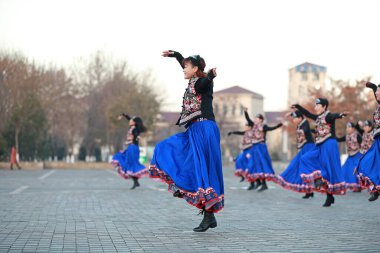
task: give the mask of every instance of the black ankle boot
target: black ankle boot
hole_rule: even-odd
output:
[[[250,182],[250,186],[246,189],[248,190],[252,190],[255,189],[255,182]]]
[[[314,193],[312,191],[311,193],[307,193],[301,198],[306,199],[313,198],[314,197]]]
[[[240,182],[243,182],[245,180],[244,176],[241,176],[241,178]]]
[[[183,196],[183,194],[178,190],[173,193],[173,197],[175,197],[182,198]]]
[[[138,178],[134,177],[132,177],[134,183],[131,189],[131,190],[135,189],[135,188],[140,186],[139,181],[138,183]]]
[[[217,227],[217,223],[216,219],[214,215],[215,214],[211,212],[201,211],[202,212],[204,216],[202,221],[201,222],[199,226],[193,229],[194,232],[204,232],[210,228],[214,228]]]
[[[265,180],[263,180],[261,188],[257,191],[260,192],[261,192],[268,189],[267,185]]]
[[[371,194],[371,195],[369,199],[367,200],[369,201],[373,201],[377,200],[379,196],[379,192],[377,191],[372,193]]]
[[[256,183],[255,187],[253,188],[256,189],[263,184],[261,182],[259,179],[255,181]]]
[[[325,202],[323,206],[324,207],[328,207],[335,203],[335,200],[332,194],[327,194],[327,197]]]

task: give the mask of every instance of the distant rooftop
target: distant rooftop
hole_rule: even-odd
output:
[[[327,70],[328,69],[324,66],[322,66],[307,62],[305,62],[290,69],[294,69],[298,72],[326,72]]]
[[[250,94],[256,97],[257,98],[263,99],[263,97],[262,95],[249,90],[241,87],[239,86],[232,86],[232,87],[225,89],[214,92],[214,94]]]

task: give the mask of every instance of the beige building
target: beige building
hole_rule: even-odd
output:
[[[308,96],[310,89],[326,89],[327,71],[327,67],[322,66],[306,62],[289,69],[289,75],[288,98],[288,105],[296,103],[302,104],[309,100]]]

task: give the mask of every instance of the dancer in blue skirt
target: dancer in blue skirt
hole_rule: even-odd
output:
[[[251,157],[249,151],[251,148],[253,144],[252,145],[253,135],[253,130],[252,132],[253,123],[249,118],[246,107],[245,109],[245,116],[247,120],[244,131],[237,131],[229,132],[228,135],[229,136],[232,134],[239,135],[243,135],[242,146],[241,144],[242,153],[236,158],[235,165],[236,170],[235,171],[235,176],[241,177],[240,183],[241,182],[243,182],[247,173],[248,173],[248,162]]]
[[[267,148],[266,141],[266,135],[268,131],[272,131],[280,127],[284,124],[280,123],[275,126],[271,127],[265,124],[263,124],[264,118],[262,114],[257,114],[253,123],[246,110],[246,117],[248,122],[253,125],[252,129],[253,135],[253,139],[252,141],[253,145],[250,151],[251,158],[249,160],[248,164],[248,168],[247,181],[249,181],[251,185],[248,189],[252,189],[257,188],[261,185],[260,192],[268,189],[266,182],[268,180],[275,180],[275,173],[272,166],[272,162]],[[255,182],[257,183],[255,187]]]
[[[315,104],[315,110],[316,114],[313,114],[298,104],[293,105],[292,108],[297,109],[305,116],[316,121],[316,149],[305,154],[302,158],[299,166],[301,174],[301,177],[305,182],[310,183],[314,182],[315,186],[315,190],[327,194],[326,200],[323,206],[328,207],[335,202],[333,194],[345,194],[346,190],[343,174],[341,168],[340,156],[335,134],[335,123],[336,119],[340,119],[346,116],[348,113],[331,113],[327,110],[329,104],[327,99],[321,98],[317,98]]]
[[[362,135],[362,140],[360,148],[360,152],[361,154],[365,154],[370,148],[373,144],[374,141],[373,136],[373,126],[372,121],[368,120],[363,121],[365,122],[359,121],[356,125],[355,127],[358,132]]]
[[[173,196],[185,199],[188,203],[200,209],[204,216],[202,221],[198,227],[194,228],[194,232],[203,232],[210,228],[215,228],[217,223],[214,213],[220,211],[224,206],[224,190],[221,153],[220,144],[220,135],[218,127],[215,121],[212,104],[213,96],[213,80],[216,75],[216,68],[211,69],[207,74],[204,71],[206,65],[204,59],[197,55],[192,55],[184,59],[180,53],[170,50],[162,52],[164,57],[175,57],[183,69],[184,77],[189,80],[188,86],[185,91],[183,99],[182,111],[177,124],[186,128],[186,131],[174,135],[160,142],[156,146],[149,170],[150,177],[155,178],[159,178],[168,184],[168,190],[173,193]]]
[[[355,125],[351,122],[346,123],[346,135],[336,139],[339,142],[346,142],[346,146],[348,157],[344,164],[342,168],[345,182],[346,182],[346,188],[355,192],[361,192],[361,186],[360,188],[359,178],[354,171],[357,166],[360,159],[362,155],[360,152],[360,146],[362,142],[362,137],[358,131],[357,132]]]
[[[370,149],[368,150],[360,160],[357,169],[357,171],[360,177],[362,186],[370,188],[371,195],[368,201],[374,201],[378,199],[380,191],[380,84],[377,86],[371,82],[367,82],[366,87],[370,88],[374,91],[375,98],[378,104],[376,109],[373,115],[373,134],[374,142]]]
[[[124,151],[116,153],[113,157],[111,162],[116,168],[120,176],[126,179],[132,179],[134,183],[131,189],[135,189],[135,188],[140,186],[138,179],[148,174],[148,169],[144,165],[140,164],[139,159],[139,145],[140,134],[146,131],[146,128],[144,127],[142,119],[138,117],[131,117],[124,113],[118,116],[118,120],[121,120],[124,116],[129,122],[130,129],[127,134],[127,142],[126,140],[127,147]]]
[[[315,150],[315,146],[312,134],[309,123],[304,117],[300,111],[297,110],[287,115],[293,117],[293,122],[297,125],[296,134],[297,132],[296,138],[297,148],[299,151],[297,155],[293,158],[289,165],[283,173],[277,177],[276,183],[277,183],[286,189],[293,190],[291,191],[306,193],[302,198],[307,199],[314,196],[312,188],[309,184],[304,182],[301,177],[299,167],[301,158],[310,151]]]

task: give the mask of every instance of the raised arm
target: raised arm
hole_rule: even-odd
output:
[[[247,111],[247,108],[244,108],[244,114],[246,119],[248,123],[248,124],[253,126],[254,124],[255,123],[251,120]]]
[[[228,132],[228,136],[233,135],[231,134],[238,135],[243,135],[246,133],[243,131],[231,131],[233,132]]]
[[[346,112],[342,112],[344,113],[330,113],[326,116],[326,120],[329,124],[330,123],[336,120],[337,119],[341,119],[347,116],[349,114]]]
[[[123,113],[122,116],[124,116],[128,121],[132,118],[127,114]]]
[[[376,96],[376,92],[378,88],[376,85],[370,82],[367,82],[366,85],[366,87],[372,89],[376,100],[379,105],[380,103],[380,98],[377,98]]]
[[[167,50],[162,52],[162,56],[167,57],[175,57],[179,63],[182,68],[184,68],[183,64],[182,64],[184,57],[178,52],[171,50]]]
[[[292,105],[292,108],[296,108],[297,109],[305,116],[311,119],[316,120],[318,117],[318,115],[310,113],[310,112],[300,105],[299,104],[296,104]]]
[[[200,78],[197,82],[195,86],[196,91],[199,93],[204,92],[202,91],[207,91],[212,84],[213,86],[213,80],[216,76],[216,69],[214,68],[212,69],[210,69],[206,77],[202,78]]]
[[[281,127],[283,124],[281,123],[278,124],[274,126],[270,126],[266,125],[263,126],[263,130],[266,132],[267,131],[272,131],[276,129]]]

